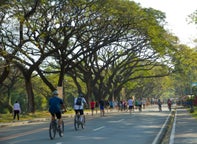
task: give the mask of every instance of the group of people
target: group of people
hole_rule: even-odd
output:
[[[49,111],[51,115],[51,120],[55,120],[55,116],[58,120],[58,125],[60,126],[62,122],[62,109],[66,111],[66,109],[64,103],[62,99],[58,97],[58,91],[56,90],[51,94],[54,95],[50,98],[49,103]],[[84,115],[84,106],[88,104],[83,96],[83,94],[79,94],[79,96],[74,99],[74,106],[75,114],[80,114],[80,120],[83,121]],[[105,111],[104,112],[105,106],[105,102],[102,98],[98,103],[93,100],[90,102],[91,114],[93,115],[95,108],[97,108],[99,105],[100,111],[100,115],[104,117]],[[135,105],[136,107],[136,101],[138,106],[140,111],[141,111],[143,103],[141,99],[134,101],[132,97],[130,97],[126,103],[125,101],[125,104],[129,110],[130,114],[134,108]],[[14,115],[13,119],[15,120],[16,116],[19,121],[19,115],[21,111],[20,104],[16,101],[13,107],[14,107]],[[167,103],[170,110],[171,110],[171,107],[172,103],[170,99],[168,99]],[[162,104],[159,98],[158,103],[159,108],[161,111],[161,106]],[[113,108],[112,104],[108,104],[111,105],[110,108]],[[123,107],[123,102],[122,105]]]

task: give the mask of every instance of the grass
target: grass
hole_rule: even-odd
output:
[[[45,111],[41,111],[43,112],[39,112],[24,114],[20,114],[20,121],[31,120],[35,118],[46,118],[50,117],[50,116],[49,112]],[[12,122],[13,120],[13,114],[11,113],[7,114],[0,114],[0,121],[1,123],[6,122]]]
[[[42,111],[38,112],[25,114],[20,114],[20,121],[31,120],[37,118],[50,118],[50,113],[47,111]],[[13,114],[11,113],[7,114],[0,114],[0,123],[13,122]],[[65,115],[70,114],[74,114],[74,111],[72,110],[67,111],[66,113],[64,113]],[[85,113],[90,111],[89,110],[85,110],[84,114]]]
[[[193,118],[197,119],[197,106],[194,107],[194,111],[195,112],[191,113],[192,117],[195,117]]]

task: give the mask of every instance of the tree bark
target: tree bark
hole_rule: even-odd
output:
[[[28,103],[27,108],[28,108],[28,112],[34,113],[35,112],[35,108],[34,95],[33,91],[32,86],[31,78],[27,79],[25,79],[26,90],[28,99]]]

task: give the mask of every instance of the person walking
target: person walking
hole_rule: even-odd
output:
[[[13,110],[14,114],[13,119],[14,121],[17,115],[17,117],[18,121],[19,119],[19,115],[21,112],[20,103],[19,105],[18,101],[16,101],[13,106]]]
[[[133,109],[133,100],[131,96],[128,101],[129,111],[130,115]]]
[[[54,92],[53,90],[52,96],[49,100],[49,111],[51,115],[51,119],[52,121],[56,119],[54,118],[57,117],[58,121],[58,127],[60,127],[62,123],[62,110],[63,108],[66,112],[66,109],[64,103],[62,99],[58,97],[58,93],[56,89]]]
[[[100,112],[100,116],[104,116],[105,112],[105,110],[104,112],[105,103],[103,99],[102,98],[99,102]]]
[[[160,99],[158,99],[158,106],[160,113],[162,110],[162,103]]]
[[[92,115],[93,117],[93,113],[95,108],[96,102],[92,99],[91,103],[90,101],[90,106]]]
[[[138,100],[138,106],[140,113],[142,110],[142,99],[140,97]]]
[[[169,98],[167,101],[169,111],[171,111],[171,108],[172,102]]]

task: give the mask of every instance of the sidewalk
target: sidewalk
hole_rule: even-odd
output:
[[[174,144],[197,144],[197,119],[194,119],[186,109],[177,109],[176,122],[175,129]]]

